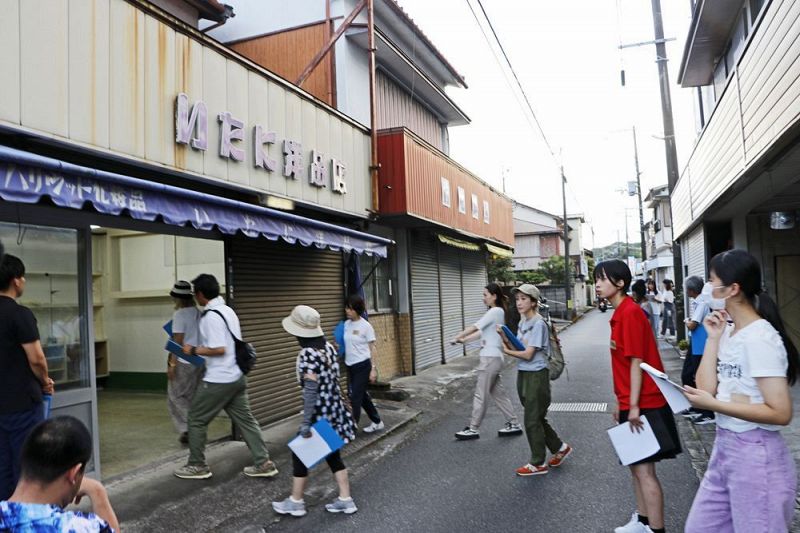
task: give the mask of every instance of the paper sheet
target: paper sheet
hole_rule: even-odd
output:
[[[654,433],[649,423],[643,414],[640,418],[643,424],[642,432],[632,432],[630,426],[629,422],[624,423],[607,430],[609,437],[622,465],[629,465],[651,456],[660,450],[660,446]]]
[[[671,381],[666,374],[658,370],[646,363],[641,363],[640,367],[650,375],[658,387],[674,413],[678,413],[690,408],[691,405],[682,392],[683,387]]]

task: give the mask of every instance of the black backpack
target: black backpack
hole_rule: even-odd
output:
[[[235,346],[235,355],[236,363],[240,370],[246,375],[252,370],[255,365],[257,357],[256,350],[252,344],[244,341],[233,334],[225,318],[221,312],[215,309],[212,309],[203,313],[204,316],[207,312],[213,312],[219,315],[223,320],[231,336],[233,337]]]

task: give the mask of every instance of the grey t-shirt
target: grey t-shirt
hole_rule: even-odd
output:
[[[493,357],[503,357],[502,344],[501,336],[497,332],[497,326],[505,324],[505,314],[502,308],[498,307],[491,307],[474,325],[480,330],[482,338],[482,347],[480,351],[480,356]]]
[[[517,337],[525,346],[534,348],[534,356],[530,361],[518,360],[517,367],[519,371],[538,371],[547,368],[550,348],[550,343],[548,327],[544,320],[536,314],[533,318],[520,320]]]

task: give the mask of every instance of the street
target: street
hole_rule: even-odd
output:
[[[610,313],[592,312],[561,334],[570,374],[553,383],[553,402],[608,402],[609,412],[595,413],[556,412],[548,416],[555,430],[576,449],[564,465],[544,476],[521,478],[514,475],[514,469],[528,461],[528,449],[524,436],[499,438],[495,432],[504,422],[495,408],[491,406],[478,440],[462,442],[454,440],[453,433],[463,428],[470,412],[473,380],[465,380],[459,393],[446,404],[438,421],[386,457],[353,469],[351,479],[352,489],[359,511],[352,516],[332,515],[323,510],[327,499],[334,496],[332,479],[325,466],[319,467],[309,483],[312,487],[323,484],[330,490],[307,497],[309,513],[304,518],[276,517],[265,502],[263,515],[267,531],[294,531],[300,526],[306,531],[432,531],[503,531],[570,532],[608,531],[627,522],[634,505],[628,469],[619,465],[604,430],[612,425],[610,410],[613,399],[610,374],[608,347]],[[698,483],[686,452],[677,459],[660,464],[658,471],[664,488],[666,524],[668,531],[681,531]],[[514,384],[516,369],[511,365],[504,373],[505,384]],[[513,401],[521,414],[514,388]]]

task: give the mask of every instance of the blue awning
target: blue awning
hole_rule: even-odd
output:
[[[190,190],[81,166],[0,145],[0,198],[7,201],[33,204],[39,202],[43,196],[49,197],[57,206],[80,209],[88,202],[100,213],[115,215],[126,213],[135,219],[152,221],[160,217],[165,223],[178,226],[190,225],[201,230],[219,229],[224,234],[241,233],[249,237],[263,236],[270,240],[282,239],[287,242],[339,251],[350,251],[386,257],[391,240],[284,212]]]

